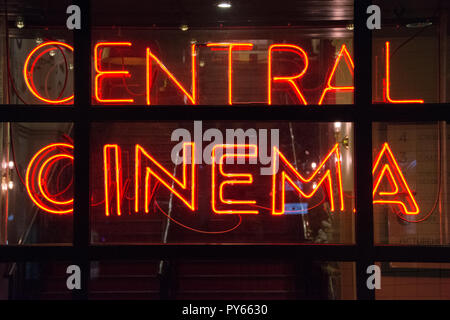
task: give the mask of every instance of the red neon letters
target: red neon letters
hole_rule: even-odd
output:
[[[50,42],[45,42],[39,45],[30,52],[27,57],[24,64],[23,73],[25,84],[32,94],[40,100],[50,104],[59,104],[67,102],[73,99],[74,96],[72,95],[66,98],[54,100],[46,98],[39,94],[35,86],[33,78],[33,72],[36,64],[39,59],[46,53],[53,50],[56,50],[58,46],[66,48],[73,52],[73,47],[65,43],[56,41],[48,41]],[[51,46],[40,53],[34,60],[31,66],[30,72],[28,69],[29,64],[32,57],[38,50],[47,46]]]
[[[320,105],[322,105],[324,99],[326,94],[330,91],[352,91],[354,90],[354,86],[343,86],[337,87],[332,85],[331,83],[335,75],[336,69],[341,61],[342,57],[344,57],[348,67],[353,77],[354,71],[354,64],[352,59],[345,45],[342,45],[341,49],[336,60],[328,79],[327,83],[327,87],[324,90],[318,103]]]
[[[286,180],[303,198],[311,198],[319,189],[326,179],[327,183],[326,187],[330,203],[330,208],[333,213],[335,210],[332,177],[330,169],[324,169],[326,163],[330,161],[335,163],[336,171],[336,183],[338,190],[338,196],[340,204],[340,210],[344,211],[344,205],[342,185],[340,157],[338,144],[336,144],[312,174],[309,178],[305,178],[290,164],[282,153],[275,146],[273,152],[273,173],[272,177],[273,181],[272,186],[272,215],[280,215],[284,214],[285,206],[285,188]],[[299,181],[306,184],[306,188],[310,187],[311,192],[307,193],[294,182]],[[281,193],[277,191],[278,187],[281,187]],[[278,159],[280,159],[280,163],[278,164]],[[331,157],[334,153],[335,157]],[[280,166],[277,172],[278,166]]]
[[[374,183],[373,192],[373,204],[392,204],[399,205],[402,213],[409,215],[417,215],[420,211],[416,201],[406,181],[388,144],[385,142],[375,161],[373,168]],[[379,191],[380,184],[385,176],[391,187],[391,191]]]
[[[271,200],[272,204],[271,211],[273,215],[281,215],[285,213],[286,181],[297,194],[306,199],[312,198],[322,186],[329,199],[331,211],[344,211],[344,196],[342,187],[341,160],[338,143],[336,144],[309,177],[305,177],[295,169],[276,146],[273,151]],[[135,194],[134,201],[136,213],[143,209],[148,214],[151,200],[156,190],[157,184],[152,182],[153,178],[181,201],[192,211],[197,210],[197,202],[195,154],[195,143],[183,143],[182,180],[178,179],[156,160],[139,143],[135,147]],[[225,196],[228,189],[253,184],[253,174],[247,173],[225,172],[224,167],[227,158],[238,159],[253,159],[257,157],[257,145],[224,144],[214,146],[212,150],[211,183],[211,207],[216,214],[258,214],[256,200],[238,199],[230,199]],[[69,160],[73,162],[73,145],[61,143],[53,143],[39,150],[31,159],[26,172],[26,189],[32,201],[44,211],[54,214],[68,214],[73,212],[73,198],[66,196],[72,183],[56,194],[50,194],[48,186],[52,168],[60,161]],[[420,213],[419,207],[388,144],[385,143],[376,158],[373,167],[374,184],[373,189],[373,203],[395,205],[403,215],[416,215]],[[103,148],[103,159],[105,207],[105,216],[112,216],[115,209],[117,217],[122,214],[121,201],[123,194],[121,148],[116,144],[106,144]],[[391,186],[386,189],[383,181],[387,182]],[[71,164],[67,163],[60,171]]]
[[[73,198],[66,200],[59,200],[59,195],[50,195],[48,191],[47,184],[50,177],[49,172],[51,167],[56,163],[62,159],[69,159],[73,161],[73,146],[68,144],[60,143],[54,143],[56,144],[51,144],[39,150],[30,161],[27,168],[25,181],[27,192],[31,200],[40,208],[44,211],[54,214],[68,214],[73,212]],[[62,192],[63,195],[68,192]]]
[[[290,87],[300,103],[304,105],[308,104],[299,83],[308,70],[309,60],[307,52],[298,45],[290,44],[273,44],[268,47],[267,65],[267,105],[273,105],[273,86],[282,82]],[[199,104],[199,96],[197,70],[198,51],[203,46],[192,44],[190,49],[191,57],[191,90],[186,89],[155,54],[147,46],[145,54],[145,93],[147,106],[152,104],[151,93],[153,82],[152,65],[157,65],[182,94],[186,97],[190,104],[195,105]],[[134,99],[130,97],[120,98],[108,98],[102,96],[102,84],[105,79],[131,77],[130,72],[123,68],[119,70],[103,70],[102,65],[102,53],[104,47],[132,47],[132,42],[98,42],[94,47],[94,67],[95,71],[94,84],[94,97],[97,103],[112,104],[127,104],[134,103]],[[25,61],[23,71],[24,80],[27,87],[34,96],[45,103],[54,104],[66,103],[73,99],[73,95],[69,97],[53,100],[47,97],[43,97],[37,90],[34,82],[33,75],[36,64],[44,54],[50,51],[64,48],[73,51],[73,47],[65,43],[56,41],[49,41],[39,45],[30,52]],[[322,105],[328,93],[333,92],[349,92],[354,91],[354,85],[338,86],[332,84],[337,69],[343,57],[348,67],[353,76],[354,63],[345,45],[342,45],[331,71],[328,76],[326,84],[319,98],[318,105]],[[251,43],[207,43],[206,46],[212,50],[223,50],[228,51],[228,64],[227,68],[228,78],[228,104],[233,105],[233,51],[242,50],[251,50],[255,46]],[[275,53],[286,52],[299,56],[303,62],[303,67],[297,74],[284,76],[274,75],[273,64],[276,59]],[[386,75],[383,93],[385,102],[394,104],[411,103],[424,103],[423,99],[395,99],[391,97],[390,42],[385,42],[385,71]]]
[[[101,57],[101,47],[127,46],[132,46],[131,42],[100,42],[95,45],[94,50],[94,65],[96,73],[94,84],[94,90],[95,98],[97,102],[108,103],[132,103],[135,101],[132,99],[105,99],[101,97],[101,86],[102,82],[105,78],[124,77],[130,77],[129,72],[125,70],[107,71],[101,70],[101,64],[98,57]]]
[[[116,205],[117,215],[120,216],[121,214],[121,201],[120,201],[122,193],[122,177],[121,152],[120,147],[116,144],[106,144],[103,149],[103,158],[104,164],[103,168],[104,172],[104,182],[105,204],[105,215],[108,216],[110,215],[110,186],[115,184],[115,191]],[[114,172],[111,168],[111,151],[115,152],[114,153]],[[115,176],[114,183],[112,183],[113,179],[111,177],[112,173]]]
[[[386,57],[386,74],[385,95],[385,99],[390,103],[396,104],[409,103],[424,103],[424,100],[419,99],[413,100],[395,100],[391,98],[390,87],[391,87],[390,78],[390,43],[386,41],[385,45],[386,51],[385,55]]]
[[[289,44],[274,44],[269,47],[268,60],[268,104],[271,105],[272,103],[272,82],[286,82],[293,88],[296,95],[303,104],[306,105],[308,104],[295,80],[297,80],[303,77],[307,70],[309,62],[307,54],[303,49],[298,46]],[[300,55],[303,59],[305,64],[303,70],[299,74],[292,76],[272,76],[272,59],[273,51],[280,51],[291,52],[295,54]]]
[[[253,46],[253,44],[249,43],[208,43],[207,46],[210,47],[221,47],[228,48],[228,104],[231,105],[233,104],[232,93],[233,92],[232,87],[232,54],[234,50],[251,50]]]
[[[168,171],[148,153],[145,150],[142,146],[136,144],[135,151],[135,212],[139,212],[140,206],[141,183],[142,170],[145,169],[145,181],[144,196],[145,200],[144,209],[147,214],[149,211],[149,197],[151,194],[151,182],[150,177],[154,177],[182,201],[190,210],[195,211],[196,207],[196,185],[195,156],[195,143],[185,143],[183,146],[183,160],[182,173],[183,179],[181,182]],[[142,166],[145,159],[146,165]]]
[[[224,199],[224,187],[228,185],[232,186],[238,184],[253,184],[253,174],[233,173],[227,173],[223,171],[224,160],[227,158],[257,158],[257,145],[240,145],[230,144],[228,145],[215,145],[212,150],[212,183],[211,187],[212,193],[211,202],[213,211],[218,214],[258,214],[259,210],[245,210],[231,207],[230,209],[218,209],[219,205],[225,205],[241,205],[256,204],[256,201],[252,200],[236,200]],[[225,150],[225,155],[221,152],[217,152],[218,148],[220,151]],[[219,168],[219,173],[216,172],[216,164]],[[238,152],[244,148],[244,153],[240,153]],[[234,179],[225,179],[222,177],[231,178],[236,178]],[[219,196],[219,201],[217,198],[217,192]],[[218,189],[218,193],[217,190],[217,184],[219,184]],[[249,152],[245,153],[248,148]]]
[[[190,101],[192,105],[197,105],[196,76],[196,48],[194,43],[191,47],[191,63],[192,85],[192,94],[189,94],[187,91],[179,82],[174,76],[154,54],[150,50],[150,48],[146,48],[146,97],[147,105],[150,105],[151,103],[150,93],[152,80],[151,76],[152,74],[152,69],[150,59],[156,63],[167,75],[176,85]]]

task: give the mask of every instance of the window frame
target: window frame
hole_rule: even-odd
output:
[[[286,106],[282,108],[254,106],[198,106],[192,109],[181,106],[154,106],[150,109],[132,105],[125,110],[114,106],[94,107],[91,101],[91,14],[90,1],[77,0],[81,10],[82,29],[74,31],[74,87],[75,97],[73,106],[60,107],[39,105],[28,106],[18,105],[0,105],[0,118],[6,122],[68,122],[74,122],[74,190],[73,245],[10,245],[0,246],[0,262],[39,261],[70,261],[82,268],[82,290],[74,290],[73,299],[89,299],[90,261],[107,260],[146,260],[161,259],[171,261],[182,258],[195,259],[240,259],[302,261],[306,259],[321,261],[351,261],[356,263],[356,299],[375,300],[375,292],[366,288],[367,267],[377,262],[399,261],[404,262],[450,262],[450,247],[422,246],[374,245],[372,190],[364,186],[372,185],[372,123],[388,121],[408,122],[447,121],[450,117],[444,104],[425,104],[381,105],[372,103],[372,33],[366,26],[366,9],[372,2],[368,0],[354,1],[354,56],[355,62],[354,85],[354,105],[322,106]],[[266,244],[213,245],[147,244],[90,245],[89,189],[89,155],[91,123],[101,121],[143,121],[192,120],[200,119],[209,120],[220,119],[237,120],[260,121],[321,121],[331,122],[338,121],[354,123],[355,149],[355,193],[356,201],[355,232],[355,245],[299,244],[274,245]],[[161,292],[171,285],[170,277],[161,277]],[[354,112],[356,108],[365,112]]]

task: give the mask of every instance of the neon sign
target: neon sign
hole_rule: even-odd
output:
[[[307,70],[309,62],[307,54],[303,49],[298,46],[287,44],[274,44],[269,47],[268,62],[268,104],[271,105],[272,103],[272,82],[286,82],[293,88],[295,93],[297,97],[304,105],[308,104],[295,80],[297,80],[303,77]],[[292,76],[280,76],[272,77],[272,59],[273,51],[283,51],[292,52],[296,54],[301,56],[304,60],[304,67],[302,71],[296,75]]]
[[[337,87],[331,84],[332,81],[335,76],[335,73],[338,66],[343,56],[351,73],[353,77],[354,71],[354,64],[352,59],[345,45],[342,45],[341,49],[336,60],[328,79],[327,83],[327,87],[324,89],[320,99],[318,103],[321,106],[326,95],[329,91],[354,91],[354,86],[343,86]]]
[[[408,215],[417,215],[420,211],[416,201],[408,185],[388,144],[385,142],[375,161],[373,168],[374,181],[373,196],[373,200],[374,204],[395,204],[399,205],[402,212]],[[391,187],[391,191],[379,191],[379,187],[383,179],[387,179]],[[383,162],[387,164],[382,165]]]
[[[316,103],[321,106],[329,92],[354,92],[354,85],[338,86],[332,83],[338,67],[344,59],[353,78],[354,62],[346,46],[342,45],[318,101],[307,101],[301,86],[302,79],[308,71],[309,63],[308,53],[298,45],[282,43],[269,45],[267,56],[267,97],[265,103],[272,106],[274,88],[283,86],[295,94],[296,103],[306,105]],[[192,44],[190,48],[191,64],[191,77],[190,90],[178,80],[170,70],[149,47],[145,48],[145,97],[146,104],[151,105],[153,100],[151,95],[154,82],[152,70],[155,67],[163,71],[163,75],[172,83],[182,96],[186,98],[190,104],[195,105],[199,104],[199,99],[197,61],[198,52],[201,45]],[[94,45],[93,56],[95,73],[94,78],[94,99],[97,104],[131,104],[136,101],[131,97],[118,97],[105,96],[102,92],[102,84],[106,81],[119,78],[119,79],[132,78],[133,76],[122,63],[122,69],[110,70],[103,69],[102,56],[104,48],[133,48],[132,42],[99,42]],[[65,98],[51,99],[42,95],[36,88],[33,77],[36,64],[45,53],[57,49],[61,50],[65,49],[73,51],[73,47],[63,42],[49,41],[39,45],[29,53],[24,63],[23,74],[26,86],[37,99],[49,104],[60,104],[69,103],[73,99],[73,95]],[[233,51],[251,51],[255,46],[251,43],[218,43],[212,42],[203,45],[212,50],[228,51],[227,63],[228,93],[227,98],[229,106],[233,104]],[[384,102],[396,104],[401,103],[424,103],[422,99],[392,99],[391,80],[390,43],[385,42],[385,57]],[[286,53],[301,60],[304,64],[297,71],[293,71],[291,75],[277,75],[273,67],[274,61],[279,61],[279,53]]]
[[[183,145],[183,163],[182,167],[183,175],[183,179],[181,182],[169,172],[142,147],[139,145],[135,145],[135,212],[139,212],[139,202],[141,190],[140,186],[142,179],[141,180],[143,158],[149,162],[145,167],[145,186],[144,190],[145,206],[145,212],[148,213],[149,198],[150,192],[150,178],[154,177],[182,201],[190,210],[194,211],[196,207],[196,190],[195,186],[196,182],[195,159],[195,143],[187,143]],[[169,181],[171,181],[173,186],[171,186]]]
[[[150,48],[146,48],[146,99],[147,105],[151,105],[150,94],[152,80],[151,76],[152,72],[151,73],[152,68],[151,66],[150,59],[156,63],[176,85],[185,95],[193,105],[197,105],[197,99],[196,82],[197,84],[196,76],[197,72],[196,71],[196,49],[195,45],[191,45],[191,60],[192,90],[192,94],[189,94],[187,91],[179,82],[175,77],[164,65],[151,51]]]
[[[232,186],[235,184],[247,184],[251,185],[253,182],[253,176],[249,173],[244,174],[240,173],[225,173],[223,170],[224,160],[227,158],[256,158],[258,153],[256,145],[239,145],[229,144],[227,145],[215,145],[212,150],[212,181],[211,185],[212,195],[211,202],[213,211],[218,214],[259,214],[258,210],[252,210],[232,209],[222,210],[218,209],[218,203],[230,205],[236,204],[243,205],[256,205],[256,200],[236,200],[224,199],[224,187],[228,185]],[[225,154],[221,154],[216,151],[219,149],[225,149],[226,153]],[[240,153],[238,152],[243,149],[248,149],[250,153]],[[224,177],[229,178],[242,178],[238,180],[234,179],[224,179]],[[219,168],[219,174],[217,173],[216,164]],[[217,187],[218,181],[220,182],[218,189]],[[219,195],[219,199],[217,199],[217,192]],[[235,153],[236,147],[238,151]]]
[[[276,165],[273,166],[272,185],[272,215],[280,215],[285,213],[285,186],[287,181],[303,198],[311,198],[318,190],[324,182],[330,202],[330,208],[333,213],[335,210],[333,191],[333,185],[337,185],[340,205],[340,211],[344,211],[344,205],[341,172],[341,163],[338,144],[336,144],[321,163],[316,168],[312,175],[308,178],[304,178],[288,161],[282,153],[274,146],[274,161],[281,160],[282,166],[282,170],[275,171]],[[312,184],[316,181],[315,186],[311,187],[311,192],[308,194],[303,191],[295,182],[295,180],[299,180],[304,183]],[[326,163],[330,161],[334,163],[336,174],[336,183],[332,183],[331,169],[323,170],[321,169],[325,167]],[[280,197],[277,192],[277,185],[279,184],[281,188]],[[335,156],[334,160],[332,157],[333,153]],[[333,165],[328,166],[333,168]]]
[[[390,86],[391,88],[390,77],[390,43],[386,41],[385,46],[385,51],[386,61],[385,65],[386,69],[385,90],[384,89],[385,99],[390,103],[396,104],[409,103],[424,103],[424,100],[419,99],[401,100],[395,100],[391,98],[391,91]]]
[[[278,148],[274,146],[273,161],[272,184],[266,195],[271,198],[272,207],[270,208],[272,215],[285,215],[286,184],[302,199],[306,201],[312,197],[322,188],[328,200],[331,212],[344,211],[344,195],[342,186],[341,159],[338,143],[330,149],[320,164],[316,166],[312,174],[305,176],[292,165]],[[134,171],[134,213],[142,212],[149,213],[149,206],[156,193],[157,185],[162,185],[192,212],[198,211],[197,168],[195,161],[195,142],[183,143],[183,157],[181,179],[172,174],[156,159],[151,154],[151,150],[146,150],[140,144],[135,144]],[[211,210],[217,214],[259,214],[257,201],[253,199],[230,199],[227,195],[230,189],[242,187],[250,188],[253,183],[253,175],[248,172],[230,172],[223,170],[227,159],[256,159],[258,146],[254,144],[222,144],[213,146],[211,157]],[[56,194],[50,194],[48,186],[51,168],[60,162],[70,160],[63,168],[73,164],[73,145],[61,143],[55,143],[42,148],[34,155],[29,163],[26,174],[26,189],[31,200],[43,211],[53,214],[69,214],[73,212],[73,198],[69,197],[71,183]],[[399,214],[406,216],[419,214],[420,210],[413,194],[388,144],[385,143],[376,158],[373,167],[374,183],[373,188],[373,204],[388,204]],[[122,154],[120,146],[116,144],[106,144],[103,148],[104,198],[104,216],[122,215],[122,196],[124,192],[122,181]],[[390,189],[385,189],[383,185],[389,185]]]
[[[223,47],[228,48],[228,104],[231,105],[233,104],[232,93],[233,92],[232,87],[232,56],[233,50],[251,50],[253,46],[253,44],[247,43],[208,43],[207,46],[210,47]]]
[[[73,146],[69,144],[59,143],[53,143],[39,150],[30,161],[27,168],[25,181],[27,192],[30,198],[40,209],[53,214],[69,214],[73,212],[73,198],[63,200],[59,200],[68,192],[69,187],[67,187],[56,195],[49,195],[47,184],[49,177],[49,169],[62,159],[70,159],[73,163]]]
[[[101,66],[99,60],[99,56],[101,56],[101,47],[114,46],[129,46],[133,45],[129,42],[100,42],[95,45],[94,50],[94,66],[96,73],[94,84],[94,90],[95,98],[98,102],[105,103],[132,103],[135,101],[132,99],[105,99],[100,96],[101,88],[100,90],[102,81],[106,78],[119,77],[130,77],[130,73],[125,70],[109,71],[105,71],[101,70]]]
[[[73,47],[65,43],[61,42],[53,41],[45,42],[39,45],[30,52],[27,57],[24,64],[23,73],[24,78],[26,86],[35,97],[44,102],[50,104],[60,104],[68,102],[73,99],[74,95],[72,95],[69,97],[61,99],[53,100],[43,97],[37,90],[34,83],[33,76],[34,69],[37,63],[42,56],[46,53],[50,51],[55,50],[60,46],[69,50],[73,51]],[[45,47],[49,47],[44,50],[37,55],[34,59],[29,69],[30,61],[34,54],[40,49]]]

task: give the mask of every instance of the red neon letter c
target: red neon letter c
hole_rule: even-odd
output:
[[[53,143],[39,150],[32,158],[27,168],[26,177],[26,181],[25,181],[27,192],[30,198],[40,209],[53,214],[69,214],[73,212],[73,198],[64,201],[58,200],[48,194],[43,185],[43,173],[45,168],[45,172],[44,176],[46,176],[49,168],[54,165],[55,162],[66,158],[73,160],[73,145],[61,143]]]
[[[28,55],[25,61],[23,72],[24,80],[28,88],[32,94],[40,100],[50,104],[59,104],[64,103],[73,99],[74,95],[73,94],[69,97],[57,100],[48,99],[41,96],[37,91],[34,84],[33,77],[33,72],[34,66],[39,59],[42,55],[42,54],[37,57],[33,63],[30,72],[28,72],[28,66],[30,62],[32,56],[40,49],[46,46],[61,46],[67,48],[73,52],[73,47],[63,42],[53,41],[48,41],[50,42],[45,42],[41,44],[32,50]],[[49,51],[53,49],[48,49]]]

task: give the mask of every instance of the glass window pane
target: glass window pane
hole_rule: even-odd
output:
[[[91,155],[91,234],[93,243],[135,242],[154,243],[203,243],[254,242],[279,243],[354,243],[354,220],[353,127],[351,123],[230,122],[196,121],[195,122],[97,123],[92,126]],[[193,155],[195,159],[193,167],[190,160]]]
[[[66,8],[72,3],[68,1],[51,2],[43,0],[38,1],[32,1],[26,4],[26,9],[18,7],[25,6],[12,3],[8,3],[8,18],[5,22],[3,14],[0,26],[2,34],[6,34],[5,50],[8,54],[2,67],[4,72],[0,76],[4,85],[0,95],[3,104],[22,104],[26,105],[43,104],[73,104],[73,34],[66,26]]]
[[[277,262],[272,261],[258,262],[242,261],[238,262],[234,261],[181,261],[177,266],[179,277],[177,285],[176,299],[197,299],[206,300],[210,299],[231,300],[282,300],[315,299],[344,300],[355,299],[354,262],[319,262],[305,261],[297,263]]]
[[[159,269],[160,261],[91,261],[89,289],[89,300],[160,300],[160,278]]]
[[[216,105],[239,104],[284,105],[353,104],[353,1],[343,1],[340,6],[309,2],[291,2],[280,5],[273,3],[265,4],[263,9],[256,3],[237,3],[227,10],[217,7],[217,3],[191,3],[180,12],[167,1],[154,1],[147,3],[132,1],[125,6],[121,0],[106,5],[101,1],[92,3],[94,29],[92,34],[94,70],[93,83],[93,104],[104,105],[116,104],[123,105]],[[281,15],[284,22],[276,21]]]
[[[67,288],[67,267],[72,264],[68,262],[12,262],[14,263],[4,264],[4,277],[0,278],[0,300],[3,289],[6,295],[2,297],[9,300],[71,300],[73,292]],[[0,263],[0,268],[3,266]]]
[[[385,244],[432,245],[445,245],[449,243],[447,198],[446,183],[447,169],[446,125],[434,122],[429,124],[421,123],[375,123],[373,128],[374,186],[374,212],[375,242]]]
[[[3,300],[7,300],[8,298],[8,282],[6,277],[2,276],[1,278],[0,276],[0,301]],[[8,264],[6,263],[0,263],[0,274],[2,275],[6,275],[8,270]]]
[[[2,122],[0,126],[0,159],[1,165],[0,222],[0,244],[72,243],[73,207],[73,158],[72,123],[14,123]]]
[[[393,104],[412,103],[431,103],[446,102],[448,93],[447,76],[448,70],[446,66],[448,57],[446,44],[448,36],[447,10],[441,1],[436,0],[426,1],[400,1],[379,0],[372,2],[381,8],[381,29],[373,31],[372,66],[373,95],[372,99],[374,103],[389,103]]]
[[[384,263],[377,263],[381,268],[382,273],[381,280],[381,289],[376,291],[376,300],[446,300],[450,299],[450,263],[431,263],[401,262],[386,262]]]
[[[163,298],[174,300],[270,300],[319,299],[342,300],[355,299],[354,262],[301,262],[297,263],[266,261],[242,261],[230,260],[222,261],[202,260],[196,261],[186,260],[170,261],[162,261],[104,261],[92,262],[89,299],[102,300],[121,299],[140,299],[157,300]],[[165,277],[171,281],[164,281]]]

